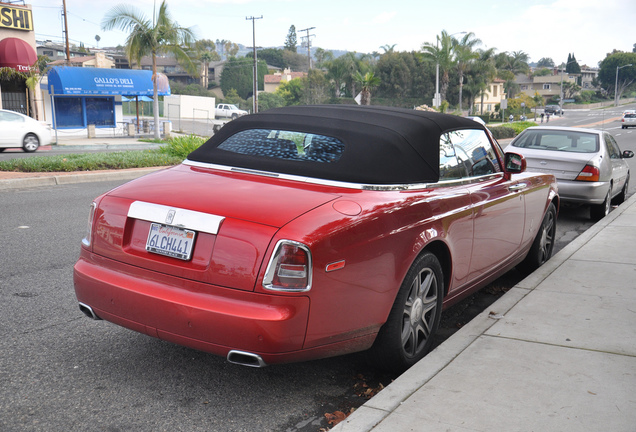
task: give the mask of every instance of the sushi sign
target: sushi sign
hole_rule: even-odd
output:
[[[0,28],[9,28],[19,30],[33,31],[32,12],[28,9],[4,6],[0,8]]]

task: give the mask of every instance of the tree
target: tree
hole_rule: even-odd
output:
[[[361,85],[361,89],[360,96],[361,94],[360,105],[370,105],[371,95],[371,90],[377,87],[380,83],[380,79],[375,76],[373,72],[368,72],[363,75],[357,70],[355,77],[356,82]]]
[[[512,53],[505,52],[497,54],[495,58],[499,77],[505,80],[505,89],[508,95],[508,99],[512,99],[519,88],[518,84],[515,83],[515,76],[519,74],[526,74],[530,72],[530,68],[528,64],[529,56],[522,51],[516,51]]]
[[[268,65],[276,67],[281,69],[286,67],[285,61],[283,56],[284,50],[277,48],[266,48],[258,50],[257,58],[266,62]],[[253,59],[253,52],[249,51],[245,56]]]
[[[470,32],[465,34],[461,40],[453,39],[453,47],[455,55],[455,59],[457,66],[459,81],[459,111],[462,112],[462,93],[463,89],[464,73],[469,66],[475,59],[479,57],[479,53],[473,51],[474,47],[481,44],[481,40],[474,37],[474,33]]]
[[[178,62],[184,66],[189,73],[196,74],[195,66],[185,50],[195,41],[193,29],[181,27],[171,19],[166,2],[163,0],[156,15],[150,21],[132,6],[123,4],[116,6],[109,11],[102,22],[102,30],[109,30],[118,29],[129,33],[126,42],[125,51],[129,61],[140,64],[143,57],[148,55],[152,56],[153,88],[153,105],[155,129],[154,134],[156,139],[160,139],[159,116],[159,107],[157,83],[157,55],[161,53],[170,53],[174,55]]]
[[[258,96],[258,111],[261,112],[274,108],[281,107],[285,106],[285,100],[279,95],[275,93],[261,92]]]
[[[495,59],[495,49],[492,48],[484,50],[477,50],[478,56],[470,65],[467,72],[467,86],[470,97],[470,106],[474,107],[477,96],[481,98],[480,110],[482,115],[484,103],[483,98],[487,95],[487,90],[490,84],[495,78],[497,74]]]
[[[225,95],[233,88],[242,99],[248,99],[253,93],[253,59],[243,57],[239,58],[231,57],[224,66],[220,81],[220,85],[221,89]],[[264,86],[264,77],[267,72],[267,66],[265,62],[259,59],[257,63],[257,73],[258,85],[261,90]]]
[[[297,52],[297,37],[296,30],[294,25],[291,25],[289,29],[288,34],[285,40],[284,47],[285,50],[295,53]]]
[[[580,74],[581,70],[580,66],[576,60],[574,54],[568,54],[568,60],[565,66],[565,72],[569,74]]]
[[[601,86],[608,94],[615,94],[619,100],[624,91],[634,87],[634,83],[636,79],[636,53],[620,52],[616,52],[609,55],[599,63],[599,67],[598,80]],[[628,67],[622,67],[631,63],[634,66]],[[617,68],[620,68],[617,81]]]
[[[450,79],[449,74],[455,63],[454,58],[452,38],[444,29],[439,36],[438,34],[436,44],[428,43],[424,43],[421,48],[423,57],[427,60],[435,64],[439,65],[439,78],[440,88],[439,88],[441,100],[446,100],[446,95]]]
[[[327,51],[322,48],[316,48],[315,52],[314,53],[315,63],[315,67],[318,68],[322,68],[325,63],[333,60],[334,56],[332,51]]]
[[[302,80],[299,78],[295,78],[289,81],[284,82],[276,89],[274,93],[283,98],[286,106],[295,105],[299,105],[302,103],[305,93],[305,89]]]
[[[206,39],[196,41],[195,46],[196,56],[202,65],[201,84],[207,91],[209,84],[209,66],[210,62],[220,60],[219,54],[215,51],[216,47],[215,43],[212,40]]]
[[[537,64],[537,68],[553,68],[555,65],[554,61],[550,58],[548,58],[544,57],[540,59]]]

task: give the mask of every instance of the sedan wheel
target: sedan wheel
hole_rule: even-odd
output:
[[[602,219],[609,214],[611,207],[611,196],[612,188],[610,184],[610,188],[607,194],[603,203],[598,205],[592,205],[590,209],[590,215],[592,220],[597,221]]]
[[[412,366],[429,351],[440,321],[443,296],[443,273],[438,259],[431,252],[425,252],[415,262],[409,271],[401,287],[387,321],[380,331],[374,345],[369,352],[370,360],[377,366],[384,369],[400,372]]]
[[[625,200],[626,199],[629,187],[629,174],[626,179],[625,183],[620,193],[612,200],[612,204],[617,205],[618,205],[622,204]]]
[[[24,139],[23,142],[23,151],[26,152],[33,152],[37,150],[39,146],[39,141],[37,136],[33,134],[27,134]]]

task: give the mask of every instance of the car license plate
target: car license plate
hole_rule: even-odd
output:
[[[146,248],[148,252],[159,254],[176,258],[183,260],[190,260],[194,242],[197,233],[194,231],[156,223],[152,223],[150,229],[147,241]]]

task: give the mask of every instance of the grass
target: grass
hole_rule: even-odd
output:
[[[0,162],[0,171],[31,172],[66,172],[137,168],[175,165],[181,163],[189,153],[204,143],[205,139],[191,135],[191,136],[173,138],[157,150],[139,150],[105,153],[74,154],[50,156],[40,156],[9,160]]]

